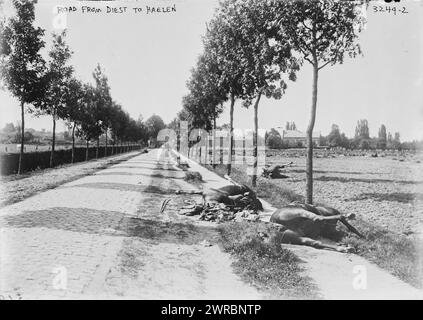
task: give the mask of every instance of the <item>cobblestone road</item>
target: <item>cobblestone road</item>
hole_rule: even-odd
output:
[[[142,298],[155,299],[242,298],[260,298],[258,292],[241,281],[232,271],[230,257],[222,252],[217,245],[205,246],[201,244],[205,238],[214,245],[218,236],[212,224],[196,222],[192,218],[177,216],[176,209],[188,196],[175,196],[174,190],[194,190],[198,188],[183,180],[184,172],[176,167],[173,160],[160,150],[154,150],[108,168],[6,207],[0,209],[0,296],[7,299],[78,299],[97,299]],[[164,214],[159,213],[162,202],[167,198],[171,200]]]

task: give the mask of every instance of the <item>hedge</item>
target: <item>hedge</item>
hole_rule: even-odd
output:
[[[24,153],[22,161],[22,172],[26,172],[38,169],[42,169],[49,168],[50,162],[50,151],[43,151],[41,152],[36,152]],[[2,176],[16,174],[18,170],[19,153],[10,153],[8,154],[0,154],[0,173]],[[66,150],[59,150],[55,151],[54,162],[55,166],[71,163],[72,152],[71,148]],[[130,146],[119,146],[114,147],[110,146],[107,147],[107,155],[111,156],[113,147],[113,154],[122,153],[128,151],[137,150],[141,148],[140,145],[134,145]],[[75,149],[74,162],[81,162],[86,160],[86,148],[82,147],[76,147]],[[96,156],[96,147],[89,147],[89,159],[94,159]],[[104,157],[105,150],[105,146],[100,146],[98,150],[98,158]]]

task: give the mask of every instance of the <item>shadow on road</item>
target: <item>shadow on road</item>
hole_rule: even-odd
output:
[[[20,215],[7,216],[3,217],[2,222],[3,227],[20,228],[44,228],[109,236],[133,237],[162,242],[193,245],[205,239],[218,241],[218,231],[213,226],[202,226],[193,224],[192,222],[162,221],[155,219],[131,217],[120,212],[114,211],[97,210],[85,208],[77,208],[56,207],[43,210],[25,211]]]

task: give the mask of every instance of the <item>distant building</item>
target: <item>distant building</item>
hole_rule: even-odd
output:
[[[283,128],[279,127],[275,129],[280,133],[282,140],[283,144],[287,146],[288,147],[305,147],[307,144],[306,133],[303,132],[298,130],[284,130]],[[319,132],[313,132],[312,136],[312,140],[315,146],[319,146],[320,144],[320,139],[321,133]]]

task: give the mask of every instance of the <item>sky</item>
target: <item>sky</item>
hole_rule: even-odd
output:
[[[75,75],[83,81],[92,82],[92,72],[98,63],[104,68],[109,80],[112,96],[135,119],[141,115],[145,119],[154,114],[160,115],[166,123],[171,121],[181,108],[182,97],[187,93],[186,82],[202,48],[201,38],[218,4],[218,0],[177,0],[90,2],[39,0],[36,9],[36,25],[45,29],[46,48],[42,51],[45,56],[51,44],[51,36],[63,20],[57,18],[55,5],[71,4],[77,7],[77,11],[66,14],[67,40],[74,53],[70,62],[75,68]],[[378,4],[387,5],[383,2],[372,2],[367,13],[367,27],[360,35],[360,44],[364,55],[353,59],[346,59],[342,65],[328,66],[321,70],[319,76],[317,115],[315,129],[325,135],[329,133],[332,123],[339,125],[341,131],[352,137],[358,119],[368,119],[371,136],[376,136],[381,124],[385,124],[389,133],[400,132],[402,140],[423,139],[423,19],[423,1],[402,1],[398,5],[391,2],[390,6],[405,7],[409,14],[374,13],[372,6]],[[288,83],[288,88],[281,100],[262,99],[259,108],[259,128],[283,127],[287,121],[294,121],[298,129],[305,131],[309,118],[311,102],[312,68],[305,63],[298,75],[297,81]],[[0,127],[9,122],[15,123],[20,119],[19,102],[7,92],[0,90]],[[240,128],[253,128],[253,109],[243,109],[238,102],[235,107],[234,126]],[[51,118],[26,115],[26,124],[28,128],[51,130]],[[96,6],[106,11],[106,6],[127,7],[127,13],[81,13],[82,5]],[[146,14],[146,6],[165,7],[175,5],[176,12]],[[230,122],[227,108],[217,123],[221,124]],[[5,0],[4,15],[10,14],[9,1]],[[142,8],[142,12],[135,14],[132,7]],[[65,125],[61,124],[58,129],[63,130]]]

